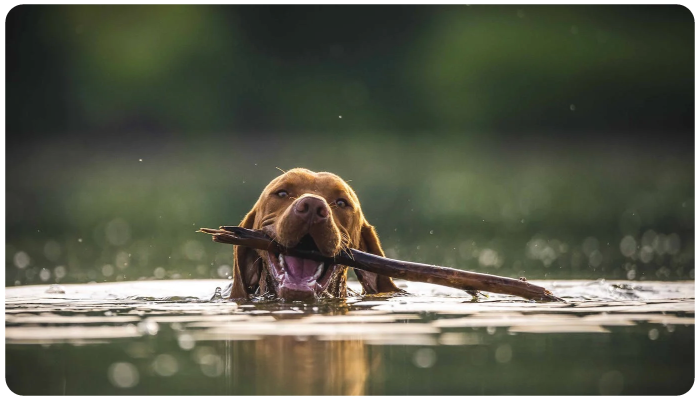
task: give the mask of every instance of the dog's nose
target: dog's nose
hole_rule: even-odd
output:
[[[329,207],[325,201],[319,198],[311,197],[300,198],[294,208],[295,215],[307,219],[311,219],[312,224],[320,223],[328,219],[330,211]]]

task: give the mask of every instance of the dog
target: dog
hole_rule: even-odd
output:
[[[326,256],[333,257],[348,247],[384,257],[380,242],[374,227],[368,223],[361,209],[359,199],[351,187],[337,175],[327,172],[315,172],[301,168],[295,168],[284,173],[270,182],[264,190],[250,212],[245,216],[239,226],[250,229],[260,230],[285,247],[316,250]],[[248,299],[254,296],[273,296],[284,301],[309,300],[320,298],[343,298],[347,296],[347,266],[335,264],[331,265],[311,260],[234,245],[233,279],[230,299]],[[365,294],[401,292],[389,277],[354,269]]]

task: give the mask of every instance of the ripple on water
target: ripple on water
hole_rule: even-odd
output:
[[[568,333],[572,332],[607,333],[611,327],[645,324],[672,325],[694,325],[694,282],[549,281],[536,283],[567,299],[567,303],[536,303],[510,296],[489,294],[487,298],[474,303],[470,294],[454,289],[410,282],[400,282],[411,295],[398,297],[370,297],[323,301],[311,304],[262,301],[240,305],[226,300],[210,301],[215,290],[229,284],[227,280],[189,280],[185,281],[145,281],[62,286],[63,293],[48,291],[49,285],[6,288],[6,344],[87,343],[161,335],[165,326],[165,332],[176,331],[178,344],[182,350],[197,350],[197,344],[216,340],[247,341],[270,337],[314,338],[323,341],[362,340],[369,344],[426,346],[449,345],[478,345],[479,337],[454,329],[503,328],[512,333]],[[127,387],[138,384],[138,375],[134,375],[126,364],[115,365],[110,380],[117,387]],[[177,373],[178,364],[169,354],[161,354],[152,366],[159,376]],[[203,374],[220,376],[220,362],[210,356],[200,363]],[[435,361],[425,349],[413,357],[414,364],[421,368],[429,368]],[[603,386],[614,389],[615,377],[605,380]],[[508,351],[502,348],[497,360],[508,360]],[[351,287],[359,292],[359,285],[352,281]]]

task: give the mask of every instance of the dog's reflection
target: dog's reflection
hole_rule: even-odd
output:
[[[268,336],[253,342],[229,342],[226,353],[228,357],[227,373],[235,385],[260,395],[362,395],[367,393],[368,379],[371,373],[374,388],[381,380],[381,354],[369,351],[368,347],[362,340],[321,340],[317,338],[310,338],[287,336]]]

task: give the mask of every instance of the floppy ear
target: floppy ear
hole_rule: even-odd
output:
[[[234,246],[233,280],[230,299],[248,299],[249,295],[254,293],[258,284],[257,280],[260,276],[260,271],[261,267],[257,253],[250,248],[241,246]],[[249,229],[253,229],[256,216],[257,203],[252,210],[246,215],[238,226]]]
[[[385,276],[370,272],[354,269],[355,272],[363,288],[364,294],[372,294],[386,292],[400,292],[401,290],[397,288],[390,277]],[[359,250],[369,253],[384,257],[384,253],[374,227],[365,220],[361,229],[361,234]]]

